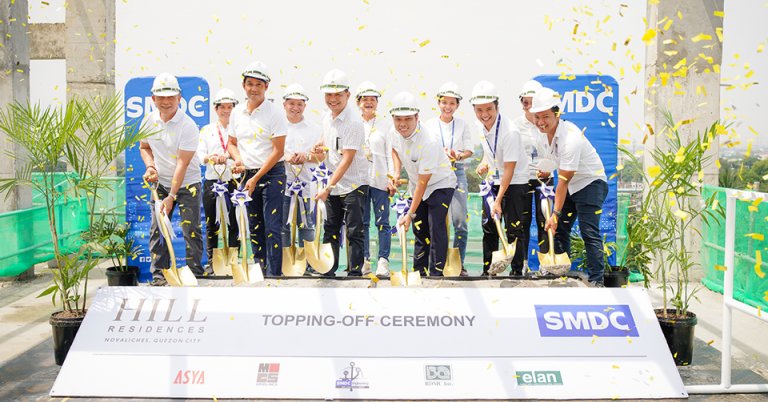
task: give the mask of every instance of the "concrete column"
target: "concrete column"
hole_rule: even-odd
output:
[[[75,94],[88,96],[105,95],[114,92],[115,78],[115,0],[74,0],[69,2],[66,18],[66,40],[65,47],[67,74],[67,101]]]
[[[5,110],[7,106],[15,101],[26,103],[29,99],[29,40],[27,35],[28,27],[28,20],[27,16],[28,6],[27,0],[18,0],[14,2],[4,1],[0,2],[0,45],[0,99],[0,108]],[[13,191],[7,199],[0,198],[0,213],[31,207],[31,192],[28,188],[20,187]],[[13,159],[2,157],[0,161],[0,178],[12,178],[22,163]],[[0,133],[0,150],[18,151],[13,144],[7,142],[5,136]]]
[[[679,125],[678,131],[684,144],[695,140],[698,133],[703,133],[720,117],[720,75],[719,70],[722,60],[722,44],[718,37],[718,27],[721,35],[723,18],[714,16],[714,11],[723,11],[724,0],[667,0],[647,5],[647,28],[659,28],[652,43],[646,47],[645,83],[656,77],[652,87],[645,87],[646,97],[654,106],[646,105],[645,123],[652,127],[656,135],[649,135],[645,144],[644,171],[654,164],[650,154],[654,148],[675,152],[666,146],[666,135],[658,136],[667,122],[661,110],[669,110],[676,122],[695,119],[692,123]],[[712,162],[704,167],[704,185],[718,185],[718,169],[714,162],[719,158],[719,140],[716,136],[707,154]],[[695,262],[699,261],[701,239],[692,229],[686,235],[686,244]],[[700,280],[704,275],[699,269],[689,273],[692,280]],[[701,34],[706,35],[712,39],[691,40]],[[666,86],[662,86],[662,76],[667,72]],[[701,231],[701,221],[691,225]],[[687,69],[685,76],[678,74],[682,69]],[[675,68],[684,58],[685,64]],[[667,44],[663,41],[674,41]]]

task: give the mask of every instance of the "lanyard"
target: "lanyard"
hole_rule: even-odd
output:
[[[497,122],[496,126],[495,139],[494,146],[492,149],[488,140],[486,136],[485,140],[493,156],[494,161],[496,161],[496,152],[498,141],[500,124],[501,116],[499,113],[497,116]]]
[[[224,152],[227,152],[227,147],[228,145],[229,144],[224,142],[222,134],[220,128],[220,126],[217,122],[217,128],[220,141]]]
[[[452,124],[451,135],[451,150],[453,147],[454,139],[455,119],[454,117]],[[438,120],[438,124],[440,131],[443,148],[445,148],[445,144],[443,136],[442,126],[442,122]]]

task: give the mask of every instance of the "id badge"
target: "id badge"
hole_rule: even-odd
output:
[[[496,169],[492,177],[493,180],[499,180],[500,178],[499,171],[500,170]]]

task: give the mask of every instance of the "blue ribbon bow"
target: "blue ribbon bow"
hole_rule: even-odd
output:
[[[483,180],[480,185],[480,190],[479,195],[484,199],[483,206],[485,212],[483,220],[483,224],[487,223],[491,215],[491,207],[495,201],[496,196],[493,191],[493,181],[489,180]]]
[[[397,212],[397,220],[399,221],[402,217],[406,215],[410,208],[412,199],[408,198],[401,197],[392,204],[391,208]],[[397,224],[389,231],[393,234],[397,233]]]

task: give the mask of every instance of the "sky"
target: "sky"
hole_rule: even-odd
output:
[[[523,114],[517,96],[522,85],[535,75],[593,73],[612,75],[620,84],[619,138],[639,138],[637,123],[643,128],[644,88],[643,84],[645,45],[640,39],[645,30],[646,1],[597,1],[539,0],[534,2],[489,0],[482,3],[456,0],[432,1],[376,0],[327,1],[299,0],[288,2],[233,0],[222,2],[190,0],[117,0],[116,5],[116,88],[122,91],[130,78],[167,73],[200,76],[208,80],[212,95],[223,86],[242,96],[241,73],[249,62],[262,60],[270,69],[271,80],[268,97],[280,101],[285,86],[297,81],[307,89],[310,100],[304,116],[319,123],[324,106],[319,88],[324,74],[335,67],[348,73],[353,88],[363,81],[373,81],[384,94],[378,112],[387,112],[390,99],[401,90],[416,93],[424,119],[437,115],[435,93],[444,82],[456,81],[465,97],[457,116],[475,120],[468,101],[473,85],[482,80],[492,81],[500,91],[500,111],[514,117]],[[757,53],[760,43],[767,43],[768,30],[763,23],[768,12],[758,1],[725,2],[722,79],[740,82],[758,82],[766,66],[766,52]],[[759,84],[746,88],[721,86],[722,118],[734,114],[734,129],[745,142],[754,138],[757,145],[768,145],[768,117],[759,109]],[[65,66],[63,61],[33,61],[31,69],[31,95],[45,104],[56,104],[65,98]],[[64,22],[64,0],[30,1],[30,22]],[[755,137],[750,126],[762,135]],[[743,78],[751,70],[755,75]]]

